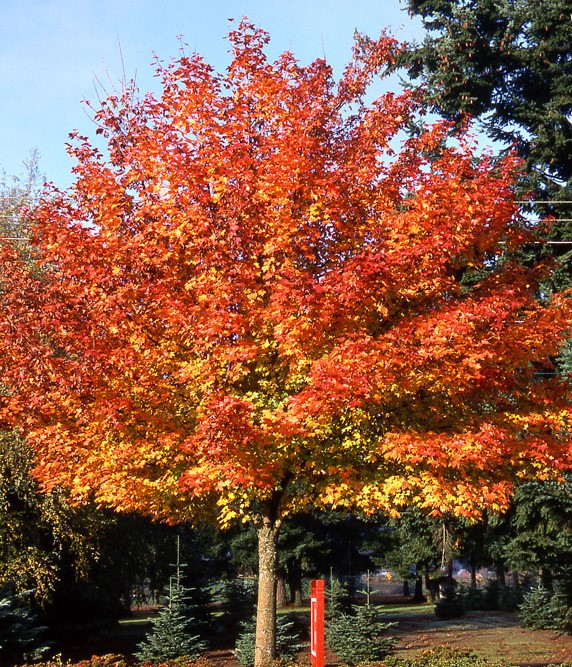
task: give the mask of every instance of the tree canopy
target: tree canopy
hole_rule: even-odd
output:
[[[245,21],[229,34],[233,61],[219,75],[195,53],[158,66],[161,94],[139,96],[132,87],[103,101],[94,118],[107,146],[105,152],[80,135],[72,137],[75,183],[66,191],[48,190],[31,219],[37,271],[32,271],[9,243],[2,244],[0,366],[4,386],[0,417],[25,432],[37,453],[36,474],[46,488],[65,484],[76,499],[91,498],[122,510],[140,510],[171,522],[208,517],[226,526],[235,519],[253,520],[258,528],[260,569],[258,667],[272,660],[276,543],[281,519],[310,507],[356,506],[367,512],[410,504],[470,516],[485,506],[502,507],[517,477],[550,475],[570,465],[570,407],[558,378],[530,382],[551,365],[572,322],[568,293],[538,300],[538,286],[548,268],[522,266],[513,255],[530,238],[518,216],[514,193],[519,160],[477,154],[472,139],[445,122],[428,125],[412,137],[403,133],[423,107],[415,92],[386,93],[370,104],[364,98],[372,78],[394,64],[395,41],[387,37],[357,41],[353,59],[338,83],[323,59],[302,67],[289,52],[270,63],[263,52],[269,36]]]

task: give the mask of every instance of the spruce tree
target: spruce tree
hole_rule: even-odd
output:
[[[528,199],[531,194],[540,203],[534,206],[534,217],[551,214],[556,220],[547,238],[550,242],[545,250],[560,258],[560,271],[553,276],[553,288],[560,289],[572,281],[572,176],[572,24],[570,18],[570,0],[475,0],[471,3],[460,0],[407,0],[409,13],[420,18],[428,32],[421,43],[412,43],[400,58],[413,80],[422,82],[428,105],[446,118],[457,122],[466,116],[479,121],[481,127],[498,145],[511,150],[515,147],[525,163],[527,177],[523,181],[523,196]]]
[[[51,644],[46,639],[46,632],[47,628],[40,623],[36,614],[30,606],[26,596],[15,594],[5,586],[0,592],[0,664],[13,664],[24,661],[35,661],[40,659],[50,650]]]
[[[342,613],[330,618],[326,626],[326,643],[344,665],[351,665],[368,664],[382,659],[392,652],[395,646],[395,639],[386,633],[397,624],[385,621],[375,606],[368,604],[362,606],[354,605],[352,614]]]
[[[291,660],[306,646],[300,641],[300,634],[292,615],[285,614],[277,616],[276,625],[276,650],[278,659]],[[244,623],[242,632],[237,639],[235,647],[234,655],[242,667],[253,667],[255,659],[256,617],[254,616]]]
[[[184,656],[196,658],[205,650],[206,644],[198,634],[193,634],[192,628],[194,620],[188,613],[188,606],[186,594],[186,589],[177,582],[172,588],[166,605],[162,607],[157,616],[153,621],[153,629],[139,646],[139,651],[136,655],[141,661],[155,663]]]
[[[203,598],[201,592],[184,585],[182,573],[187,564],[181,563],[180,548],[180,540],[177,536],[176,565],[176,574],[171,578],[169,594],[167,601],[153,621],[153,627],[151,631],[139,646],[139,652],[135,655],[143,662],[157,663],[181,657],[197,658],[206,648],[206,642],[201,636],[200,630],[205,631],[205,621],[196,613]]]

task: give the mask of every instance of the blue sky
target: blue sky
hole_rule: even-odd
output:
[[[290,49],[303,64],[325,55],[338,76],[350,56],[354,29],[375,37],[386,26],[400,39],[420,37],[423,31],[407,14],[401,0],[237,0],[0,0],[0,169],[10,177],[23,174],[23,164],[32,150],[38,150],[41,169],[46,178],[62,188],[70,184],[72,162],[65,150],[69,132],[76,129],[92,137],[95,129],[86,112],[83,100],[97,101],[96,80],[109,91],[121,81],[123,68],[127,79],[136,78],[140,89],[145,92],[155,86],[152,63],[154,54],[165,60],[178,56],[181,37],[189,51],[196,51],[220,71],[228,64],[228,43],[224,38],[229,29],[228,19],[245,16],[271,34],[270,56]]]

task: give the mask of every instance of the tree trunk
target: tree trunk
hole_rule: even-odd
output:
[[[472,589],[476,589],[477,587],[477,568],[476,563],[474,558],[472,558],[470,562],[471,585]]]
[[[276,600],[277,608],[281,608],[287,605],[289,599],[287,595],[286,586],[286,574],[284,570],[280,568],[277,575],[277,591]]]
[[[428,592],[430,601],[433,604],[436,600],[438,589],[438,585],[436,584],[436,580],[432,580],[429,574],[429,572],[425,572],[425,587]]]
[[[403,581],[403,597],[409,597],[410,595],[410,590],[409,581],[406,577]]]
[[[279,529],[279,521],[272,517],[270,512],[264,515],[257,529],[258,541],[259,571],[258,576],[258,593],[256,627],[255,667],[270,667],[276,656],[276,604],[277,582],[277,563],[278,557],[277,541]]]
[[[544,588],[549,591],[553,591],[553,576],[552,571],[548,569],[543,567],[540,572],[541,583]]]
[[[506,587],[506,572],[504,566],[501,564],[497,564],[495,568],[498,585],[501,589]]]
[[[302,570],[301,563],[298,559],[290,558],[287,563],[288,579],[290,594],[290,602],[295,606],[302,606]]]
[[[420,603],[425,601],[425,597],[423,593],[423,579],[421,574],[417,574],[415,580],[414,594],[412,601],[415,603]]]

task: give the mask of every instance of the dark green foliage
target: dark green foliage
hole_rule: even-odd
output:
[[[371,554],[384,553],[388,534],[381,530],[377,522],[359,519],[345,512],[330,511],[296,516],[285,522],[279,535],[279,571],[288,585],[289,603],[301,604],[303,580],[316,578],[330,571],[338,578],[347,580],[368,570],[375,570],[378,566]],[[241,526],[232,532],[228,545],[231,561],[237,573],[250,574],[257,572],[256,533],[252,526]]]
[[[458,618],[462,617],[464,615],[465,611],[463,600],[459,598],[449,599],[444,598],[438,601],[435,606],[435,615],[439,618],[443,620]]]
[[[558,370],[561,375],[567,377],[569,382],[572,382],[572,341],[568,340],[564,345],[561,350],[557,363]]]
[[[341,581],[336,577],[330,575],[325,592],[326,618],[332,619],[341,614],[351,614],[354,602],[350,585],[347,581]]]
[[[24,596],[14,594],[4,590],[0,597],[0,664],[12,664],[26,660],[34,661],[39,659],[49,652],[51,645],[45,638],[46,628],[41,625],[36,614],[31,608]]]
[[[243,578],[237,578],[223,581],[218,585],[215,597],[220,607],[220,613],[216,618],[216,630],[227,638],[236,639],[244,625],[252,616],[252,612],[256,604],[256,592],[253,581]]]
[[[139,651],[136,655],[142,661],[156,664],[168,660],[183,657],[196,658],[204,652],[206,644],[199,635],[194,633],[195,620],[189,613],[186,591],[183,587],[176,585],[172,589],[166,605],[159,612],[157,616],[153,621],[153,629],[139,646]]]
[[[557,620],[551,607],[551,603],[552,593],[540,585],[527,592],[523,597],[523,601],[519,608],[519,617],[523,626],[533,629],[540,629],[555,628],[557,625]]]
[[[426,515],[420,508],[410,507],[403,510],[399,518],[391,520],[389,534],[391,538],[391,544],[384,557],[384,565],[398,574],[404,579],[416,579],[416,584],[418,601],[422,601],[422,587],[420,579],[425,578],[427,582],[430,576],[436,571],[443,558],[451,561],[456,555],[450,540],[444,540],[443,521]]]
[[[26,442],[14,431],[0,431],[0,583],[11,582],[18,592],[31,590],[36,602],[44,608],[48,617],[59,625],[68,615],[75,628],[81,623],[84,610],[87,622],[92,623],[88,616],[101,616],[105,607],[108,620],[129,606],[130,592],[140,578],[148,578],[152,562],[156,560],[156,546],[160,536],[159,527],[148,520],[133,514],[121,515],[89,505],[73,506],[68,503],[66,494],[61,488],[43,494],[31,474],[33,454]],[[94,606],[93,613],[87,609]]]
[[[522,184],[522,191],[527,199],[531,192],[536,199],[555,203],[535,206],[534,215],[552,214],[558,220],[549,236],[550,241],[572,241],[572,206],[560,202],[572,201],[572,25],[569,0],[474,0],[470,3],[459,0],[408,0],[408,10],[421,19],[428,32],[422,43],[412,45],[402,59],[413,79],[423,81],[428,102],[437,112],[456,122],[466,115],[478,119],[489,136],[506,148],[515,147],[525,162],[527,177]],[[548,250],[561,258],[561,269],[554,277],[554,288],[558,289],[569,283],[572,270],[572,244],[549,245]]]
[[[516,611],[519,605],[522,601],[522,593],[521,589],[510,586],[503,586],[499,585],[498,581],[493,579],[486,582],[484,588],[478,588],[471,586],[461,585],[457,592],[457,598],[462,602],[464,611]]]
[[[469,3],[458,0],[408,0],[408,10],[421,18],[429,32],[423,42],[414,46],[406,57],[412,77],[421,77],[427,82],[429,98],[440,112],[454,120],[463,114],[481,118],[485,127],[493,138],[507,145],[516,141],[519,151],[527,161],[529,168],[552,194],[561,182],[571,185],[572,171],[572,29],[569,0],[475,0]]]
[[[306,646],[300,639],[300,632],[293,615],[285,614],[281,614],[277,616],[276,625],[276,655],[285,660],[294,659],[299,652],[303,650]],[[234,655],[242,667],[253,667],[255,658],[256,618],[253,617],[243,624],[243,629],[236,642],[235,646]]]
[[[554,481],[532,481],[523,484],[516,489],[510,519],[511,537],[504,549],[505,557],[512,567],[523,570],[548,569],[557,579],[572,567],[572,476],[567,476],[562,483]]]
[[[161,655],[173,657],[184,656],[197,657],[207,648],[207,640],[212,634],[212,606],[211,581],[214,574],[212,570],[217,560],[209,555],[211,533],[201,528],[193,529],[183,525],[173,528],[150,525],[161,530],[156,541],[151,540],[153,533],[144,530],[141,536],[147,536],[154,555],[149,564],[153,566],[154,574],[157,578],[156,585],[167,575],[168,587],[167,603],[160,611],[150,634],[141,646],[140,655],[153,653],[157,660]],[[175,574],[168,578],[169,571]],[[177,637],[185,637],[181,642]]]
[[[110,518],[94,506],[73,507],[68,504],[65,493],[58,489],[46,494],[42,493],[31,475],[33,454],[24,440],[14,431],[0,431],[0,583],[11,582],[16,588],[17,592],[32,591],[36,602],[44,606],[52,600],[56,589],[64,578],[72,580],[87,576],[91,563],[97,558],[99,538]]]
[[[365,605],[361,606],[354,606],[352,614],[343,613],[330,618],[326,624],[326,644],[338,657],[343,664],[350,665],[366,664],[380,660],[392,652],[396,643],[395,639],[386,633],[397,624],[390,622],[384,621],[379,609],[372,605]]]
[[[460,585],[457,595],[462,604],[464,611],[485,610],[485,598],[483,590],[472,586]]]
[[[522,603],[519,607],[519,616],[522,626],[534,629],[552,629],[572,633],[572,607],[566,590],[558,587],[555,591],[551,591],[539,585],[524,594]]]
[[[235,643],[234,655],[242,667],[253,667],[255,659],[256,622],[254,618],[242,623],[242,629]]]

